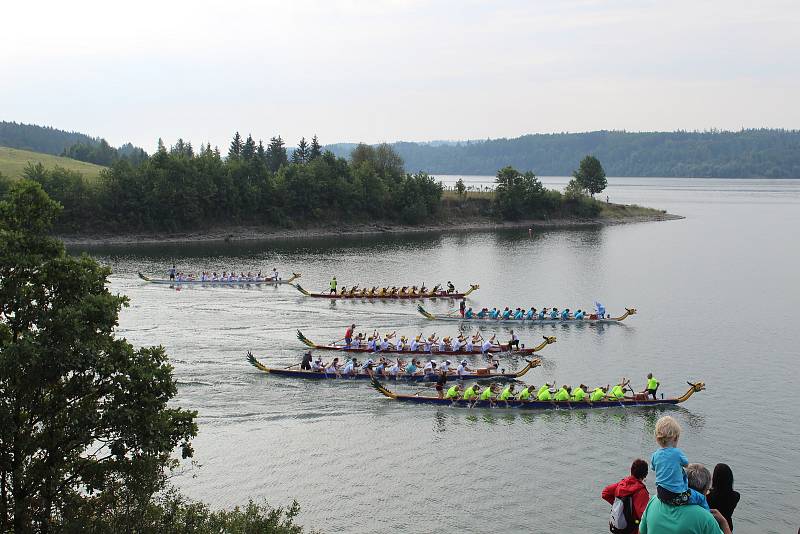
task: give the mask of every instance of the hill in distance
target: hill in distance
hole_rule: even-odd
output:
[[[22,178],[25,167],[30,163],[34,164],[39,163],[50,169],[57,165],[70,170],[81,172],[88,179],[96,178],[105,167],[68,158],[41,153],[0,146],[0,173],[4,176],[15,178]]]

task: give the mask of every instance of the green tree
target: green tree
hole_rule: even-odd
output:
[[[322,153],[321,147],[318,141],[316,133],[312,138],[309,150],[308,157],[308,161],[312,161],[320,157]]]
[[[541,183],[532,172],[522,173],[510,166],[499,170],[495,181],[496,185],[494,204],[495,212],[503,219],[516,220],[525,217],[533,218],[541,216],[546,206],[546,192]]]
[[[301,164],[306,163],[309,159],[309,148],[307,143],[304,137],[302,137],[299,143],[297,148],[293,151],[292,158],[292,162]]]
[[[585,196],[586,190],[576,178],[572,178],[568,183],[564,191],[564,197],[570,200],[579,200]]]
[[[127,304],[127,297],[111,294],[106,287],[109,271],[87,256],[78,258],[67,255],[62,244],[47,235],[60,208],[34,181],[19,180],[0,203],[0,438],[0,531],[31,532],[92,529],[91,522],[113,512],[125,520],[123,531],[142,531],[139,514],[164,487],[169,469],[178,463],[170,454],[179,445],[184,459],[193,455],[190,441],[196,434],[195,413],[167,405],[178,391],[163,347],[134,348],[114,335],[120,309]]]
[[[461,197],[465,196],[466,191],[466,187],[464,183],[463,179],[459,178],[456,183],[455,186],[457,194]]]
[[[228,154],[228,159],[238,159],[241,155],[243,147],[243,142],[240,135],[238,131],[236,131],[231,143]]]
[[[599,160],[595,156],[587,155],[581,161],[578,170],[573,172],[573,176],[581,186],[589,192],[592,196],[603,191],[607,185],[607,181],[605,172]]]
[[[280,136],[276,137],[272,137],[267,148],[267,160],[269,169],[273,172],[277,172],[281,166],[288,164],[288,157],[284,142]]]
[[[257,147],[251,135],[249,134],[242,148],[241,154],[243,159],[248,162],[252,161],[255,159]]]

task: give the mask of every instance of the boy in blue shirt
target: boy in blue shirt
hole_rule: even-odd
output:
[[[689,464],[688,459],[682,450],[676,446],[682,430],[676,420],[670,416],[664,416],[657,421],[654,434],[660,448],[651,455],[651,466],[656,475],[656,486],[658,499],[667,504],[676,505],[697,504],[708,510],[709,506],[704,495],[695,490],[688,487],[687,477],[683,468]]]

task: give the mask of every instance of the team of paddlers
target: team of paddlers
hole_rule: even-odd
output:
[[[590,313],[585,310],[578,309],[573,312],[568,308],[560,310],[556,307],[538,309],[534,307],[527,309],[518,307],[513,309],[507,306],[502,310],[496,307],[490,309],[485,307],[475,313],[472,307],[466,307],[463,300],[459,310],[460,315],[467,319],[484,319],[529,321],[544,320],[561,320],[604,319],[606,316],[605,308],[601,306],[595,311]]]
[[[434,333],[426,337],[421,333],[414,337],[402,335],[398,337],[395,332],[381,334],[375,331],[370,335],[363,333],[354,334],[355,325],[351,325],[346,331],[344,338],[337,340],[334,344],[344,342],[341,347],[351,350],[367,349],[372,352],[390,351],[397,352],[456,353],[460,352],[471,353],[479,351],[484,354],[504,349],[519,348],[519,338],[512,330],[507,344],[502,345],[496,341],[496,334],[486,339],[478,331],[473,335],[459,334],[453,337],[447,336],[440,338]]]
[[[380,287],[374,286],[370,288],[359,288],[358,283],[348,289],[345,285],[339,290],[337,278],[333,277],[329,284],[329,294],[351,297],[395,297],[399,296],[408,297],[435,294],[442,292],[446,294],[455,294],[456,290],[451,281],[447,282],[446,289],[442,289],[442,285],[438,284],[431,288],[427,288],[424,282],[418,287],[417,285],[397,287],[398,286],[386,287]]]
[[[237,275],[235,271],[228,272],[224,271],[220,274],[210,271],[203,271],[198,277],[191,273],[178,272],[174,265],[168,271],[170,281],[181,282],[226,282],[230,283],[235,282],[264,282],[277,281],[281,279],[276,267],[269,276],[263,276],[261,270],[256,273],[249,271],[247,273],[241,272]]]

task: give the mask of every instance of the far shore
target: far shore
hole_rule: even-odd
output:
[[[92,246],[140,244],[257,241],[367,236],[386,234],[405,234],[463,232],[477,232],[510,229],[531,229],[535,232],[541,230],[585,228],[623,224],[677,220],[685,217],[656,210],[648,210],[648,213],[624,216],[600,217],[588,219],[560,219],[513,221],[499,222],[484,218],[472,218],[468,221],[441,222],[412,226],[390,223],[331,223],[325,226],[314,226],[306,228],[289,228],[246,226],[216,227],[196,232],[157,234],[153,233],[110,235],[57,235],[67,245]]]

